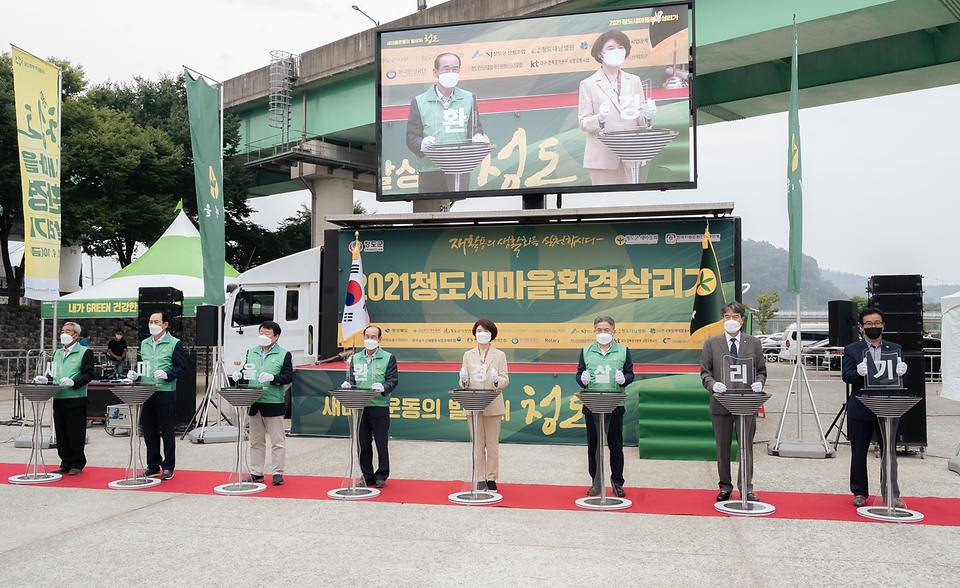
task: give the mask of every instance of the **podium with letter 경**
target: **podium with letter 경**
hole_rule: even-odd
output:
[[[62,387],[54,384],[21,384],[16,386],[16,391],[31,402],[33,414],[33,427],[31,439],[31,451],[24,475],[10,476],[7,480],[13,484],[25,485],[30,484],[42,484],[60,480],[63,475],[55,473],[48,473],[42,455],[43,438],[42,427],[42,419],[46,404]]]
[[[482,491],[478,490],[477,435],[479,415],[500,393],[500,389],[486,390],[455,389],[448,393],[458,402],[463,410],[471,412],[471,418],[473,427],[471,436],[472,466],[471,489],[465,492],[457,492],[449,495],[447,499],[456,504],[473,505],[493,504],[502,501],[502,495],[496,492],[487,490]]]
[[[576,500],[576,505],[582,508],[593,510],[619,510],[628,508],[632,505],[632,501],[624,498],[606,496],[606,488],[604,470],[604,452],[606,427],[604,425],[605,415],[612,413],[626,398],[626,393],[620,392],[592,392],[583,390],[575,394],[581,401],[594,415],[598,432],[597,467],[593,485],[599,484],[601,494],[597,497],[584,497]]]
[[[742,486],[746,484],[746,462],[744,458],[744,452],[748,449],[745,437],[745,427],[746,417],[756,412],[772,395],[768,393],[730,393],[714,394],[713,397],[732,414],[738,416],[737,433],[739,452],[739,477],[741,485],[740,491],[741,499],[718,502],[714,505],[716,510],[723,513],[741,516],[760,516],[772,514],[776,510],[774,506],[763,502],[751,502],[747,500],[747,494]]]
[[[361,475],[359,483],[356,474],[357,463],[359,456],[359,426],[364,407],[380,392],[374,389],[354,388],[337,388],[328,391],[343,407],[351,410],[350,425],[351,425],[349,471],[349,482],[339,488],[328,491],[328,497],[343,500],[359,500],[375,497],[380,494],[380,489],[366,487]]]
[[[129,437],[130,453],[123,479],[111,482],[107,486],[112,489],[137,489],[153,487],[160,484],[161,480],[157,478],[148,478],[137,473],[143,468],[141,449],[140,422],[140,415],[143,404],[158,390],[156,386],[146,386],[123,385],[110,387],[110,391],[129,407],[130,413],[131,432]]]

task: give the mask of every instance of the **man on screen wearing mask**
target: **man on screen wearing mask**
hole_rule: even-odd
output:
[[[162,480],[173,479],[175,464],[175,415],[177,378],[186,370],[186,357],[183,343],[167,332],[170,318],[166,311],[153,313],[149,318],[148,327],[151,336],[141,342],[137,366],[142,365],[143,375],[134,370],[129,371],[126,377],[130,382],[139,378],[142,385],[157,385],[157,390],[143,405],[141,415],[141,426],[147,453],[147,467],[142,474],[146,477],[158,477]],[[164,451],[161,457],[160,443],[162,437]]]
[[[420,193],[448,192],[454,190],[454,177],[448,178],[425,154],[435,145],[454,144],[471,142],[484,143],[483,129],[479,119],[476,95],[457,86],[461,64],[460,57],[452,53],[442,53],[435,58],[433,73],[438,82],[411,101],[406,130],[406,142],[409,149],[419,157],[419,174],[418,187]],[[460,174],[461,191],[469,184],[469,173]]]
[[[76,322],[66,322],[62,327],[60,338],[61,348],[56,351],[53,357],[51,379],[41,374],[34,379],[34,383],[45,384],[52,382],[61,386],[53,398],[53,419],[57,442],[57,449],[61,464],[53,473],[76,475],[81,473],[86,463],[84,448],[86,433],[87,384],[94,378],[94,359],[91,349],[79,344],[81,328]]]
[[[277,344],[282,329],[275,321],[265,321],[259,328],[258,345],[248,350],[243,372],[233,372],[232,377],[236,382],[246,379],[248,388],[264,389],[264,394],[249,408],[250,474],[244,482],[263,483],[267,433],[271,439],[272,485],[282,485],[285,462],[285,444],[284,423],[286,386],[293,381],[293,370],[291,354]]]
[[[581,349],[576,376],[577,384],[590,391],[622,392],[634,380],[633,363],[629,349],[615,341],[615,320],[608,316],[598,316],[593,323],[597,341]],[[622,404],[603,418],[609,450],[612,490],[617,497],[625,497],[623,471],[624,465],[623,442],[623,417],[625,409]],[[586,426],[588,445],[588,470],[593,483],[587,492],[588,496],[599,496],[603,481],[596,479],[597,464],[596,457],[599,439],[594,414],[584,405],[582,411]]]
[[[366,485],[383,488],[389,475],[388,435],[389,427],[389,401],[388,396],[398,384],[398,372],[396,360],[393,355],[383,350],[379,346],[383,334],[379,326],[371,325],[364,330],[364,353],[353,355],[347,380],[342,383],[342,388],[351,388],[372,389],[378,392],[364,408],[359,426],[359,463]],[[377,471],[373,470],[372,459],[373,455],[372,440],[376,443],[378,462]]]
[[[704,343],[700,365],[700,373],[703,385],[709,392],[722,394],[727,392],[724,375],[724,358],[729,355],[728,366],[733,362],[746,363],[746,359],[751,358],[754,369],[753,381],[749,385],[754,393],[762,392],[767,373],[763,354],[762,343],[756,338],[742,332],[746,310],[742,303],[734,301],[721,306],[724,334],[708,338]],[[731,452],[735,417],[711,395],[709,408],[715,435],[720,491],[716,498],[717,502],[729,500],[733,489],[731,474]],[[744,446],[739,447],[740,459],[745,460],[746,480],[737,479],[740,493],[746,492],[748,501],[760,502],[753,490],[753,443],[756,430],[756,414],[745,417]]]
[[[848,428],[847,434],[851,446],[850,489],[854,496],[852,503],[857,507],[865,507],[868,491],[867,456],[873,435],[882,440],[879,421],[875,414],[860,401],[869,367],[880,363],[882,356],[897,355],[895,373],[902,378],[907,376],[907,364],[902,361],[903,352],[900,345],[883,340],[884,316],[882,310],[875,308],[866,308],[859,313],[859,323],[863,339],[845,347],[842,359],[842,380],[853,387],[847,404]],[[897,478],[897,459],[895,451],[892,457],[892,485],[895,508],[903,508]],[[881,490],[885,491],[884,471],[881,467]],[[894,419],[893,431],[896,436],[900,418]]]

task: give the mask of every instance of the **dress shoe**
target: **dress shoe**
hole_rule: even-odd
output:
[[[487,480],[486,482],[486,486],[487,490],[492,491],[497,491],[497,485],[495,481],[491,480]]]
[[[747,498],[748,502],[761,502],[756,494],[752,492],[748,492],[747,494]]]
[[[598,484],[594,484],[588,489],[587,494],[589,496],[596,496],[600,494],[600,487]]]
[[[862,507],[866,506],[866,497],[859,495],[855,495],[852,501],[853,506],[858,507]]]
[[[903,509],[905,506],[904,502],[898,498],[894,498],[894,504],[895,508]]]
[[[283,485],[284,482],[282,474],[273,474],[272,479],[272,483],[274,486],[278,486]]]
[[[156,478],[160,476],[160,468],[151,468],[149,467],[143,471],[141,477]]]
[[[174,476],[174,471],[171,469],[165,469],[160,476],[161,481],[162,480],[169,480],[173,478]]]
[[[374,487],[375,485],[375,480],[369,480],[365,479],[364,481],[364,485],[369,488],[370,487]]]
[[[69,472],[70,468],[64,466],[60,466],[60,467],[52,471],[51,473],[58,474],[66,474]]]
[[[75,476],[73,475],[78,475],[82,473],[82,469],[78,468],[72,468],[68,470],[68,475]]]
[[[385,480],[381,479],[377,479],[376,481],[375,479],[375,487],[379,489],[380,488],[384,488],[385,486]]]
[[[620,498],[624,498],[625,496],[625,492],[622,486],[618,484],[613,484],[612,486],[614,492],[616,496]]]
[[[716,498],[716,502],[720,502],[729,500],[731,495],[731,491],[728,491],[724,490],[719,492]]]
[[[477,490],[479,491],[483,491],[487,490],[487,488],[486,481],[479,481],[477,484]]]
[[[251,474],[244,478],[243,478],[242,482],[247,483],[262,483],[264,479],[264,475],[257,475]]]

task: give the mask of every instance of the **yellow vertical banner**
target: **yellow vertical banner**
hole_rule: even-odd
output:
[[[25,269],[24,282],[25,296],[35,300],[55,300],[59,298],[59,260],[61,245],[60,148],[60,68],[12,46],[12,53],[24,215]]]

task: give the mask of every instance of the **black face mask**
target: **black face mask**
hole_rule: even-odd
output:
[[[864,328],[863,332],[866,337],[872,340],[874,340],[880,337],[883,331],[883,327],[871,327],[869,328]]]

